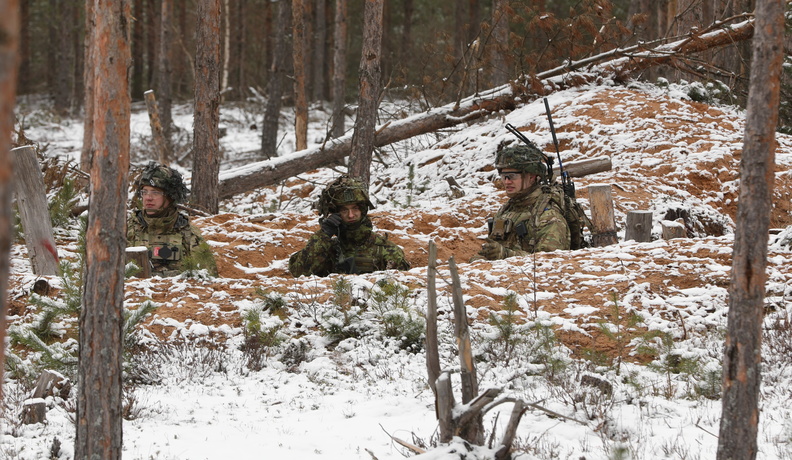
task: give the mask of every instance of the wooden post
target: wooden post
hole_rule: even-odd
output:
[[[686,238],[687,236],[684,220],[680,218],[673,221],[665,220],[661,222],[662,230],[662,237],[664,240],[668,240],[676,238]]]
[[[647,242],[651,241],[652,217],[652,211],[645,211],[637,210],[628,212],[626,218],[625,240],[633,240],[637,242]]]
[[[141,278],[151,278],[151,264],[149,261],[148,252],[148,248],[144,246],[138,246],[136,247],[130,247],[126,248],[126,263],[133,263],[141,269],[141,271],[135,275]]]
[[[601,247],[617,243],[614,209],[610,185],[592,185],[588,187],[592,218],[593,230],[592,245],[595,247]]]
[[[14,186],[17,203],[24,232],[26,245],[34,274],[48,276],[57,275],[59,267],[51,220],[49,213],[43,175],[33,146],[23,146],[12,150],[15,171],[14,176]]]
[[[157,161],[161,164],[169,166],[169,157],[168,144],[165,138],[160,118],[158,106],[153,90],[147,90],[144,94],[146,104],[149,116],[153,139],[157,149]]]
[[[429,254],[427,270],[427,305],[426,328],[426,362],[429,386],[437,398],[437,394],[436,382],[440,374],[440,367],[437,332],[437,302],[436,285],[437,247],[434,241],[429,241]]]

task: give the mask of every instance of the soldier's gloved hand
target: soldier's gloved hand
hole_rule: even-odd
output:
[[[320,223],[320,227],[322,231],[330,237],[339,235],[340,230],[339,230],[342,220],[340,214],[335,213],[329,215],[323,219]]]
[[[501,244],[491,239],[487,239],[478,253],[489,260],[496,260],[503,259],[510,256],[511,251],[505,247]]]

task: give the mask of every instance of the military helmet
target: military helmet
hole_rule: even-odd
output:
[[[362,215],[366,215],[368,210],[374,208],[369,198],[368,191],[368,187],[359,179],[343,175],[328,185],[322,193],[319,200],[316,205],[316,208],[322,216],[337,212],[340,206],[352,203],[360,203]]]
[[[184,184],[181,174],[177,171],[167,166],[159,164],[154,161],[150,161],[141,174],[137,182],[136,188],[138,192],[145,186],[150,186],[162,189],[167,197],[175,203],[178,203],[186,201],[189,191]]]
[[[503,148],[496,153],[495,166],[498,171],[508,168],[517,170],[525,173],[529,173],[538,175],[542,181],[550,178],[548,174],[549,164],[548,157],[544,154],[534,145],[529,145],[521,144],[516,146]]]

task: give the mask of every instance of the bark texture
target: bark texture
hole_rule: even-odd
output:
[[[729,292],[728,328],[724,350],[722,414],[717,456],[718,460],[750,460],[756,458],[759,415],[758,403],[761,375],[761,348],[763,309],[765,294],[768,236],[772,199],[776,142],[775,131],[777,124],[783,55],[784,17],[785,2],[781,0],[763,0],[758,3],[756,11],[756,33],[752,45],[753,56],[743,149],[741,160],[739,204],[737,213],[731,282]]]
[[[352,140],[352,147],[350,155],[349,174],[354,177],[359,177],[364,183],[369,184],[372,153],[375,146],[375,127],[377,119],[377,110],[381,88],[381,63],[383,7],[384,0],[366,0],[364,14],[363,45],[360,66],[359,89],[360,87],[359,104]]]
[[[345,131],[345,117],[344,113],[347,57],[347,0],[336,0],[335,15],[334,44],[333,67],[334,65],[333,78],[333,88],[332,92],[333,104],[333,110],[331,136],[337,138],[343,136]]]
[[[303,150],[307,148],[307,135],[308,109],[306,75],[305,57],[306,53],[305,6],[305,0],[292,0],[293,42],[294,91],[295,119],[295,141],[297,150]]]
[[[196,83],[195,88],[194,139],[193,155],[192,194],[191,202],[193,206],[215,215],[219,209],[218,188],[218,177],[220,166],[219,136],[220,74],[220,0],[199,0],[198,5],[198,46],[195,63]]]
[[[278,0],[277,26],[270,77],[266,92],[267,98],[262,126],[262,143],[261,150],[264,157],[269,159],[277,156],[278,136],[278,124],[282,102],[289,50],[289,42],[287,38],[291,25],[291,0]]]
[[[75,452],[74,459],[120,459],[122,450],[122,343],[126,222],[126,198],[128,183],[131,103],[128,88],[127,72],[130,64],[129,31],[131,15],[128,0],[113,2],[96,2],[93,10],[95,37],[102,37],[94,42],[94,65],[87,68],[93,80],[94,126],[91,142],[94,151],[90,171],[90,198],[91,206],[86,233],[86,262],[84,270],[83,302],[79,320],[79,357]]]
[[[0,4],[0,54],[0,166],[0,192],[0,401],[2,401],[2,387],[5,357],[5,343],[8,277],[10,272],[10,252],[13,230],[11,207],[13,169],[10,152],[11,146],[11,134],[13,130],[16,87],[19,58],[18,50],[20,43],[20,7],[19,0],[8,0]]]

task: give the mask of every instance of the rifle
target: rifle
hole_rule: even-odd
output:
[[[562,161],[560,155],[559,147],[548,101],[546,97],[543,100],[546,110],[546,114],[548,119],[549,125],[559,164],[559,170],[561,178],[563,190],[566,195],[574,200],[575,198],[575,187],[567,172],[563,168]]]

